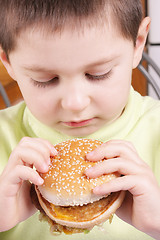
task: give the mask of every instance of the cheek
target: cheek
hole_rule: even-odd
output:
[[[105,112],[110,115],[116,115],[121,114],[124,108],[127,103],[130,92],[130,88],[131,84],[129,80],[128,81],[124,81],[116,82],[117,83],[112,85],[114,86],[107,87],[105,88],[104,86],[103,90],[98,93],[97,91],[97,102],[99,106],[99,110],[100,108],[105,114]]]
[[[29,109],[34,116],[36,118],[41,122],[49,126],[54,122],[56,121],[57,117],[57,112],[56,108],[54,104],[46,100],[47,99],[42,97],[39,99],[34,99],[34,103],[30,101],[28,101],[27,105]]]
[[[56,99],[53,98],[53,94],[49,94],[49,92],[42,88],[41,89],[33,86],[20,86],[24,99],[28,107],[34,116],[40,120],[41,121],[48,118],[48,116],[52,116],[56,111]]]
[[[40,113],[41,114],[46,114],[46,115],[51,113],[51,112],[55,111],[56,106],[56,102],[52,97],[52,101],[50,98],[48,94],[41,93],[43,94],[38,94],[34,97],[32,98],[32,102],[29,98],[28,101],[29,106],[30,104],[30,108],[34,108],[35,110],[36,111]]]

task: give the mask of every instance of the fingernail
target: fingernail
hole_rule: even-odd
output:
[[[90,173],[94,170],[93,169],[92,167],[85,170],[87,171],[84,172]]]
[[[100,189],[100,187],[98,186],[94,188],[93,191],[95,194],[98,194]]]
[[[89,175],[93,173],[93,168],[92,167],[87,169],[86,168],[85,173],[87,175]]]
[[[86,155],[87,159],[90,158],[92,158],[94,154],[94,152],[91,152]]]
[[[51,154],[53,155],[57,155],[58,154],[57,150],[53,147],[51,150]]]
[[[47,166],[44,162],[43,167],[43,171],[47,172],[49,169],[48,163]]]
[[[40,185],[44,183],[44,180],[41,178],[39,178],[39,183]]]

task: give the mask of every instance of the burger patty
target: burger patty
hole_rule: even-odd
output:
[[[46,204],[50,205],[50,210],[55,217],[63,220],[80,222],[84,221],[88,221],[92,220],[98,216],[104,213],[115,200],[116,198],[117,200],[117,196],[119,193],[110,194],[109,196],[98,201],[81,206],[70,206],[66,207],[62,206],[58,206],[51,204],[46,201],[47,202]],[[44,198],[43,199],[45,202]]]
[[[103,199],[81,206],[57,206],[48,202],[48,201],[44,199],[42,195],[41,196],[41,197],[45,203],[52,215],[56,218],[69,221],[74,221],[78,222],[87,221],[91,220],[102,214],[109,208],[109,206],[113,204],[113,203],[117,198],[119,194],[119,192],[115,193],[113,193],[106,197],[107,198],[101,198]],[[38,199],[37,195],[33,187],[32,190],[32,200],[34,204],[40,211],[44,213],[44,211],[40,205]]]
[[[84,229],[73,228],[69,227],[63,226],[57,223],[48,217],[45,212],[42,208],[39,202],[35,189],[34,184],[31,185],[30,194],[32,202],[35,206],[41,213],[40,218],[41,221],[46,221],[48,222],[50,226],[50,230],[53,235],[57,233],[59,233],[63,232],[68,235],[76,233],[79,233],[84,232]]]

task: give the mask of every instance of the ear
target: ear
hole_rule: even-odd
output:
[[[12,67],[6,55],[6,54],[2,48],[0,46],[0,59],[3,64],[5,67],[8,73],[12,79],[16,80],[16,78]]]
[[[138,65],[142,57],[142,55],[145,45],[149,30],[150,25],[150,21],[151,22],[149,17],[145,17],[147,18],[144,18],[140,25],[137,38],[134,52],[133,67],[134,68],[136,68]]]

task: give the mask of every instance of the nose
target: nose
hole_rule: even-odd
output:
[[[87,89],[83,86],[68,86],[65,90],[65,92],[63,96],[61,102],[61,106],[62,104],[63,109],[75,112],[79,112],[87,108],[90,103],[90,97],[88,93],[87,94]]]

